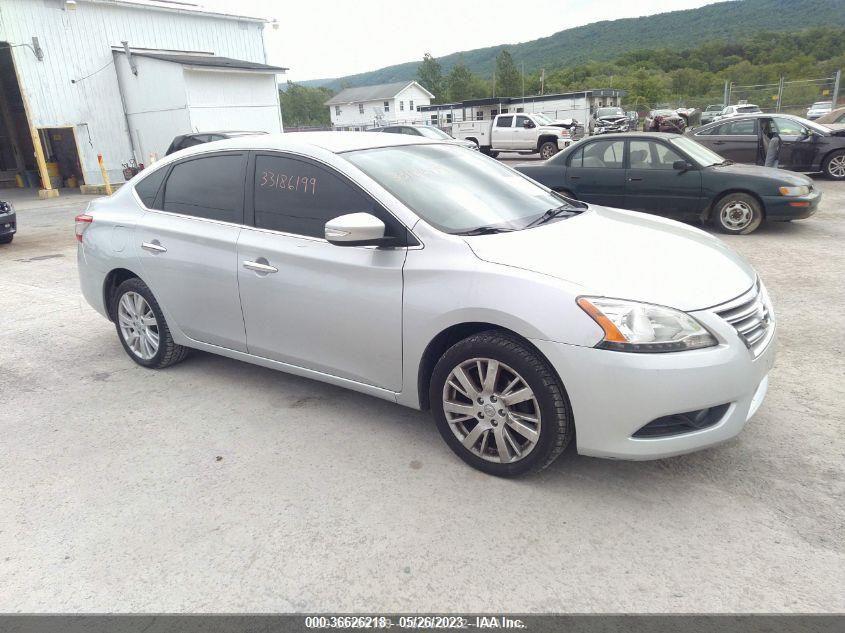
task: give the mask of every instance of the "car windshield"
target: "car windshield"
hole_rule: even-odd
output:
[[[597,110],[597,117],[614,116],[625,116],[621,108],[601,108]]]
[[[360,150],[341,155],[364,172],[431,225],[445,232],[454,234],[471,232],[486,228],[509,230],[521,229],[546,211],[560,207],[564,200],[508,167],[486,156],[451,145],[425,144]]]
[[[723,157],[697,142],[687,137],[678,137],[670,139],[670,143],[690,156],[696,162],[701,166],[708,166],[723,163],[725,159]]]
[[[437,128],[431,127],[421,127],[416,128],[422,136],[432,139],[437,140],[453,140],[453,137],[441,130]]]

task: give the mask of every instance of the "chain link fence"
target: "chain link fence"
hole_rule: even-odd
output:
[[[728,84],[726,92],[728,106],[744,102],[758,106],[765,112],[779,112],[801,116],[806,116],[807,109],[814,103],[822,101],[835,101],[838,96],[840,72],[832,77],[791,80],[782,76],[778,82],[768,84],[746,85]]]

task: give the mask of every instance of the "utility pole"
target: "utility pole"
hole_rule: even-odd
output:
[[[725,107],[729,105],[729,101],[730,89],[728,80],[725,81],[724,89],[723,104]]]
[[[781,104],[783,96],[784,82],[784,77],[781,75],[778,86],[778,91],[776,107],[776,112],[781,112]]]
[[[839,92],[841,76],[841,69],[838,69],[835,75],[833,91],[832,98],[832,110],[837,108]]]
[[[544,95],[544,84],[545,68],[541,69],[540,91],[540,95]]]
[[[523,110],[524,112],[525,94],[525,74],[524,63],[523,61],[521,65],[522,77],[522,102]]]

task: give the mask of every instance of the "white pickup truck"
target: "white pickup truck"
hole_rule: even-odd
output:
[[[476,143],[480,150],[494,157],[500,152],[540,153],[543,159],[547,159],[566,147],[572,142],[569,130],[555,123],[544,115],[539,113],[510,113],[497,115],[492,121],[467,121],[454,123],[452,127],[452,136],[460,140],[466,140]]]

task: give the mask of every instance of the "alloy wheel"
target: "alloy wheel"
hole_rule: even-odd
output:
[[[731,230],[740,231],[748,227],[753,220],[754,212],[750,205],[744,202],[734,200],[723,206],[720,211],[720,218],[723,226]]]
[[[836,156],[831,159],[828,164],[828,169],[829,175],[835,178],[845,178],[845,154]]]
[[[454,434],[467,450],[487,461],[499,463],[512,463],[524,458],[536,447],[541,431],[541,413],[539,403],[533,391],[522,376],[506,364],[491,358],[474,358],[463,362],[450,372],[443,389],[443,409],[447,423]]]
[[[120,331],[124,341],[133,354],[144,360],[150,360],[157,354],[159,346],[159,328],[154,312],[144,297],[139,293],[131,291],[123,294],[118,303],[117,317]]]

